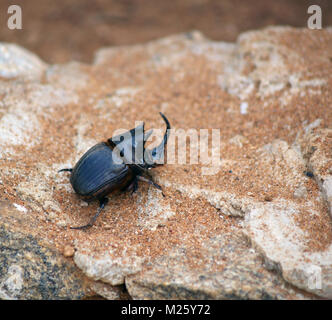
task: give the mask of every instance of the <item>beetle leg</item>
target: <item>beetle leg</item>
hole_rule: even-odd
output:
[[[60,170],[59,169],[58,173],[63,172],[71,172],[74,170],[71,168],[65,168]]]
[[[70,229],[85,229],[89,228],[93,225],[100,214],[101,212],[104,208],[108,202],[108,198],[105,197],[100,200],[100,205],[98,209],[96,214],[92,217],[88,224],[82,226],[76,227],[70,227]]]
[[[136,192],[138,189],[138,180],[136,177],[133,182],[133,185],[132,194]]]
[[[162,190],[162,187],[156,183],[151,179],[148,179],[142,176],[137,176],[137,179],[141,181],[146,182],[153,186],[159,190],[160,190],[163,196],[164,198],[165,196]]]
[[[131,191],[131,194],[135,193],[138,189],[138,181],[136,177],[135,177],[133,181],[123,190],[126,191]]]

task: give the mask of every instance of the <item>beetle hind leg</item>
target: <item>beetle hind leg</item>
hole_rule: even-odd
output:
[[[60,170],[59,169],[58,173],[63,172],[71,172],[74,170],[71,168],[65,168]]]
[[[92,217],[88,224],[82,226],[76,227],[70,227],[70,229],[87,229],[91,227],[95,222],[98,217],[108,202],[108,198],[105,197],[100,200],[100,205],[98,209],[96,214]]]

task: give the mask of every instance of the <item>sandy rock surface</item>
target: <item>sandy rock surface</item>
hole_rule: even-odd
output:
[[[241,34],[236,43],[212,42],[198,32],[177,35],[140,45],[100,49],[95,56],[94,63],[90,65],[73,62],[61,65],[47,65],[22,48],[0,44],[0,192],[1,196],[0,219],[1,236],[0,265],[0,298],[82,298],[97,294],[110,299],[130,297],[141,299],[196,298],[308,299],[332,298],[332,226],[331,222],[332,136],[332,29],[317,31],[284,27],[275,27]],[[98,207],[98,203],[85,204],[73,191],[66,173],[58,174],[59,169],[73,166],[89,147],[110,137],[119,128],[132,129],[137,121],[144,121],[147,128],[164,128],[158,111],[165,113],[175,129],[220,129],[221,162],[215,168],[200,164],[167,164],[151,171],[156,181],[163,186],[166,197],[145,183],[140,183],[137,194],[123,193],[112,195],[106,209],[90,230],[69,230],[69,226],[86,224]],[[76,283],[69,291],[26,294],[39,278],[26,272],[31,264],[52,275],[57,287],[67,287],[61,283]],[[51,264],[40,257],[43,251],[50,252]],[[24,254],[27,250],[32,252],[29,264]],[[63,267],[51,268],[52,263]],[[4,239],[17,239],[7,243]]]

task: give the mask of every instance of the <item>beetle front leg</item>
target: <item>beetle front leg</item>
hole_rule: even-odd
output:
[[[138,179],[135,177],[133,181],[129,184],[130,185],[126,187],[125,191],[131,191],[131,194],[134,194],[138,189]]]
[[[100,205],[98,209],[96,214],[92,217],[89,223],[85,225],[77,227],[70,227],[70,229],[85,229],[89,228],[93,225],[100,214],[101,212],[104,208],[108,202],[108,198],[104,198],[100,200]]]
[[[141,181],[146,182],[153,186],[159,190],[160,190],[163,196],[164,198],[165,196],[162,190],[162,187],[156,183],[151,179],[148,179],[142,176],[137,176],[137,179]]]

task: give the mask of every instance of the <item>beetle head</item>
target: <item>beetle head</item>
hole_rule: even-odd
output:
[[[108,143],[109,143],[115,152],[115,148],[119,152],[120,156],[126,164],[133,165],[142,169],[149,169],[155,167],[158,163],[162,163],[164,159],[164,151],[168,138],[170,131],[170,125],[168,119],[160,112],[161,117],[162,117],[166,124],[167,128],[162,141],[158,146],[152,149],[145,149],[145,143],[152,133],[153,130],[151,130],[144,132],[144,122],[135,128],[121,134],[108,139]]]

